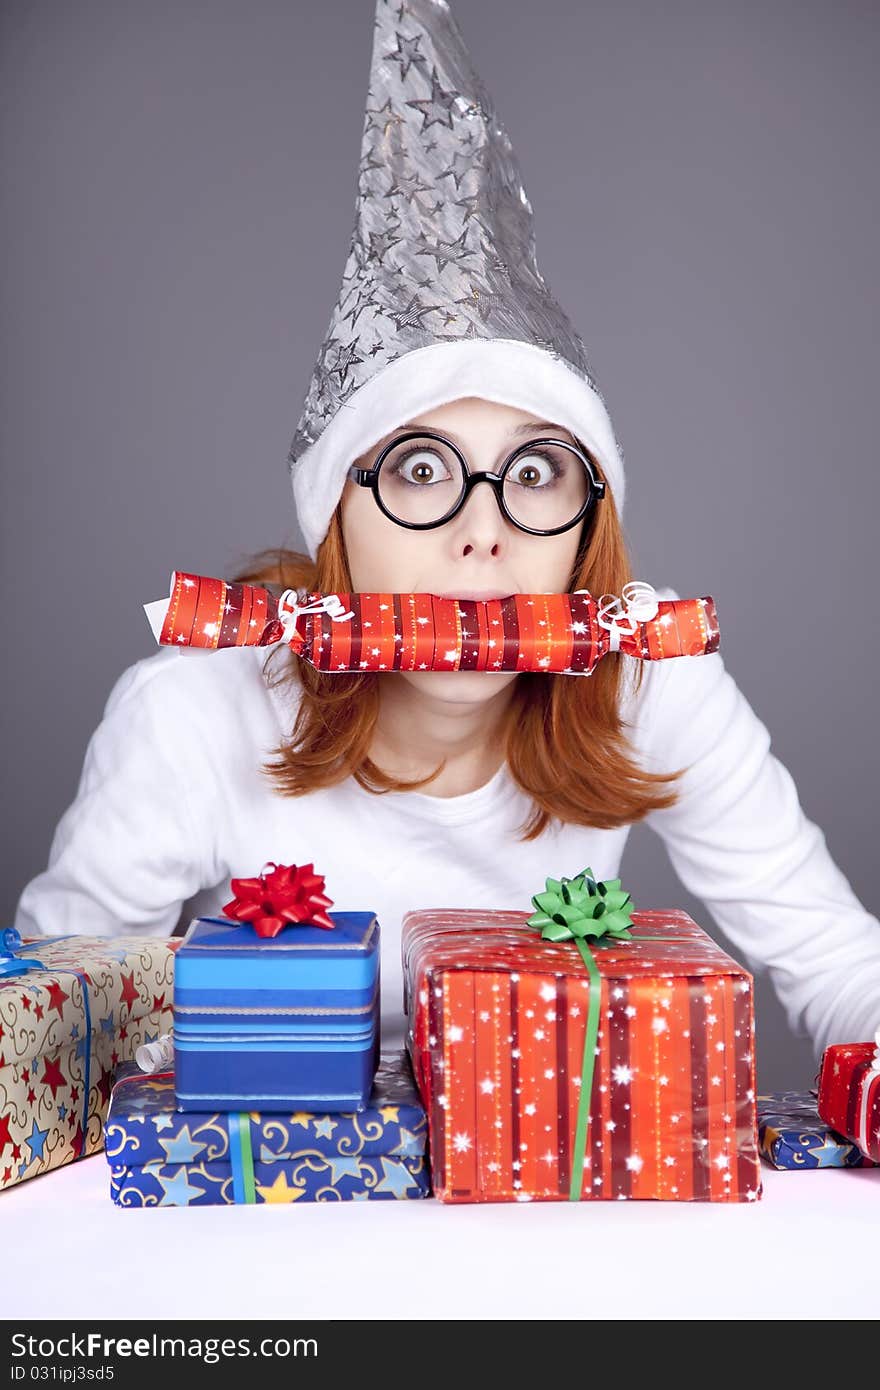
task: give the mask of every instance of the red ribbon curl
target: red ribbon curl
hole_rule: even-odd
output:
[[[334,902],[323,891],[325,883],[324,876],[315,874],[313,862],[303,866],[275,864],[271,861],[265,865],[259,877],[231,879],[231,889],[236,896],[222,908],[223,915],[251,924],[259,937],[275,938],[286,925],[298,923],[332,929],[335,925],[325,910]]]

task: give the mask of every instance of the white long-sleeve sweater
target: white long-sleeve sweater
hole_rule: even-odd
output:
[[[295,688],[269,689],[262,675],[265,649],[241,648],[208,653],[164,650],[127,668],[110,693],[103,719],[89,742],[77,796],[56,827],[47,869],[24,887],[14,921],[22,935],[172,933],[188,900],[194,915],[218,914],[230,895],[230,877],[257,875],[265,862],[316,864],[336,910],[373,910],[380,920],[383,1046],[403,1040],[400,926],[405,910],[432,906],[531,909],[531,895],[542,890],[547,876],[573,875],[588,865],[599,878],[616,878],[629,831],[552,825],[534,841],[515,837],[530,808],[504,766],[484,787],[445,799],[422,793],[369,794],[352,779],[297,799],[280,795],[260,768],[293,726]],[[658,772],[686,766],[676,806],[649,816],[684,886],[701,901],[751,970],[768,969],[793,1031],[811,1037],[817,1056],[829,1042],[868,1039],[880,1021],[880,922],[865,910],[828,852],[823,832],[803,814],[792,777],[771,752],[767,732],[717,654],[647,663],[641,689],[628,695],[622,711],[642,765]]]

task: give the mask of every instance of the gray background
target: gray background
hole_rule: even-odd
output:
[[[718,601],[724,658],[796,779],[803,803],[862,902],[877,911],[875,803],[878,582],[874,540],[880,501],[877,461],[878,12],[874,3],[767,2],[457,0],[454,14],[515,146],[535,211],[539,265],[586,342],[627,459],[627,527],[639,576]],[[211,0],[5,0],[2,9],[2,486],[6,812],[2,845],[2,910],[8,922],[24,883],[45,865],[54,824],[74,795],[86,742],[123,667],[155,650],[139,605],[164,594],[173,567],[224,576],[255,548],[299,543],[284,459],[348,253],[371,40],[373,0]],[[792,1037],[766,978],[757,980],[759,1085],[808,1086],[816,1070],[809,1043]],[[683,892],[655,835],[636,826],[624,862],[625,881],[639,906],[682,905],[709,926],[703,906]]]

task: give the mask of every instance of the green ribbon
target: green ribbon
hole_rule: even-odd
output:
[[[630,940],[632,902],[629,894],[622,889],[620,879],[597,881],[589,867],[573,878],[547,879],[545,891],[531,898],[536,910],[526,924],[541,929],[541,938],[555,942],[574,939],[589,974],[589,999],[569,1196],[569,1200],[580,1200],[583,1178],[587,1122],[591,1099],[600,1011],[601,977],[586,939],[606,937]]]
[[[593,1083],[601,997],[601,976],[586,938],[610,937],[611,941],[599,943],[606,946],[619,940],[648,941],[692,941],[691,937],[642,935],[633,938],[630,933],[633,905],[629,894],[622,890],[620,879],[597,881],[588,867],[573,879],[547,879],[545,892],[531,897],[536,910],[526,924],[541,929],[541,938],[556,942],[573,939],[586,966],[589,978],[589,1003],[584,1045],[579,1102],[576,1119],[575,1144],[568,1200],[581,1200],[587,1127]]]
[[[229,1148],[233,1182],[233,1198],[235,1203],[253,1204],[256,1200],[253,1158],[249,1112],[233,1112],[228,1115]]]
[[[597,881],[588,867],[572,879],[564,878],[558,880],[547,878],[545,891],[532,897],[532,901],[537,910],[528,920],[528,925],[541,928],[542,938],[557,941],[573,938],[580,941],[588,937],[596,938],[609,935],[615,938],[630,938],[632,904],[629,894],[622,890],[620,879]]]

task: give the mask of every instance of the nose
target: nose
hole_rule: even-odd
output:
[[[496,556],[500,554],[509,540],[510,526],[502,512],[496,486],[484,479],[475,483],[463,508],[454,521],[456,548],[461,555],[482,554]]]

